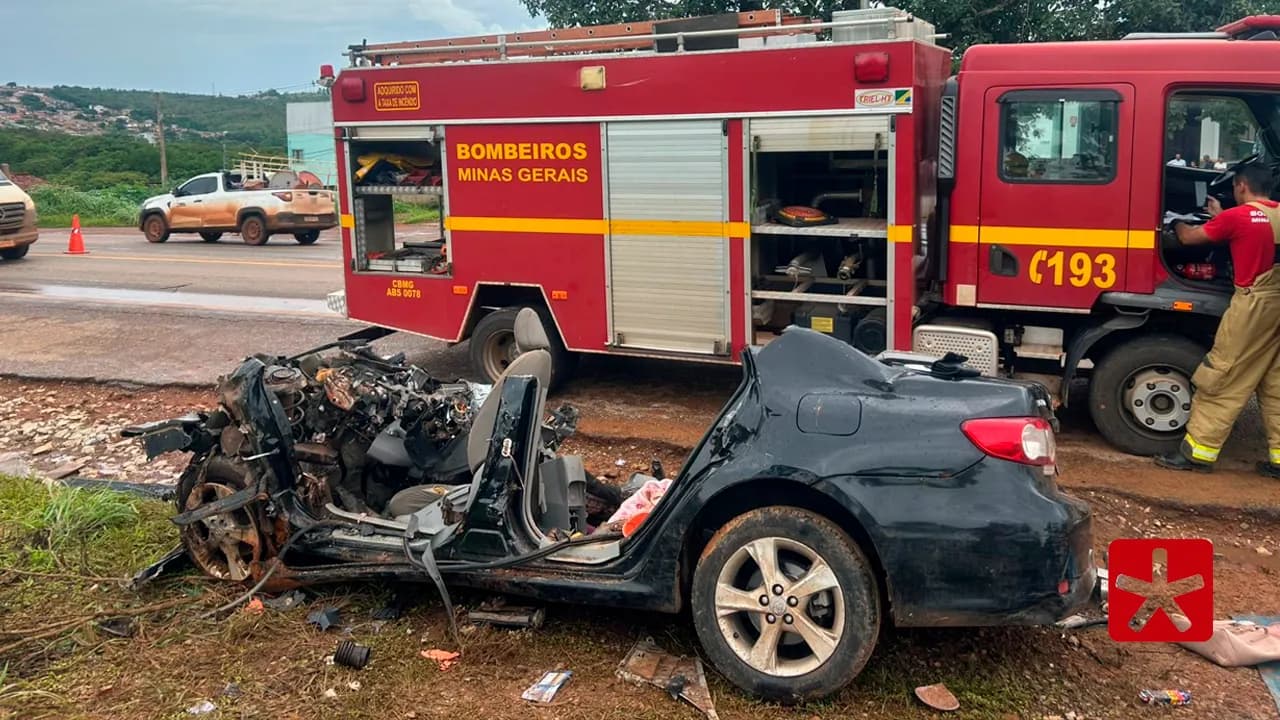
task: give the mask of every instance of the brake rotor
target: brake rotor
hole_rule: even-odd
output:
[[[252,568],[261,560],[262,542],[258,525],[251,511],[253,504],[210,516],[183,528],[182,538],[189,554],[197,566],[205,573],[216,578],[240,582],[250,577]],[[187,498],[185,510],[190,511],[234,494],[238,490],[227,485],[213,482],[201,482],[193,487]]]

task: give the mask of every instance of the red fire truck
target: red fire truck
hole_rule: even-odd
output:
[[[345,290],[331,298],[334,308],[375,326],[470,344],[477,374],[496,376],[512,356],[512,323],[520,307],[536,307],[557,344],[556,371],[563,378],[580,352],[731,363],[793,323],[835,335],[866,351],[958,352],[984,374],[1034,374],[1069,404],[1087,403],[1101,434],[1124,451],[1148,455],[1177,445],[1189,409],[1191,373],[1208,346],[1233,288],[1224,247],[1178,248],[1167,243],[1166,218],[1207,219],[1197,213],[1211,194],[1230,204],[1230,176],[1239,162],[1280,163],[1280,17],[1250,17],[1210,33],[1140,36],[1118,41],[977,46],[965,52],[958,73],[928,22],[887,8],[840,13],[822,23],[765,10],[682,20],[350,47],[351,68],[321,71],[332,88],[346,269]],[[393,200],[413,193],[440,195],[441,237],[408,236],[394,223]]]

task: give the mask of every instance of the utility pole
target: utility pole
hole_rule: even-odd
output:
[[[155,94],[156,106],[158,142],[160,157],[160,180],[163,187],[168,187],[168,177],[167,158],[165,141],[163,113],[161,105],[160,93]]]

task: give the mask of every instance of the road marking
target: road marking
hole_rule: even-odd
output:
[[[90,254],[89,259],[94,259],[139,262],[204,264],[227,265],[264,266],[277,267],[340,269],[342,267],[340,259],[332,263],[236,260],[133,256],[105,255],[95,252]],[[34,257],[44,257],[61,258],[66,256],[60,253],[29,253]]]

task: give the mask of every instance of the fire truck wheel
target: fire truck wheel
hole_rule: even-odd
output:
[[[309,245],[315,243],[318,239],[320,234],[320,230],[309,230],[293,234],[297,243],[304,245]]]
[[[1116,347],[1098,361],[1090,383],[1089,399],[1090,413],[1100,433],[1117,448],[1133,455],[1149,456],[1175,451],[1181,442],[1189,415],[1193,390],[1190,379],[1206,351],[1202,346],[1184,337],[1173,335],[1150,335],[1131,340]]]
[[[153,214],[146,219],[143,226],[144,235],[149,243],[162,243],[169,239],[170,233],[166,222],[162,216],[158,214]]]
[[[515,319],[522,307],[509,307],[493,311],[479,321],[470,338],[469,355],[473,372],[480,381],[494,383],[519,352],[515,343],[514,329]],[[565,348],[554,325],[545,313],[540,311],[544,327],[551,342],[552,370],[552,387],[557,386],[570,375],[577,357]]]
[[[265,223],[262,218],[256,215],[251,215],[243,220],[240,227],[240,234],[244,243],[248,245],[259,246],[265,244],[269,238]]]

